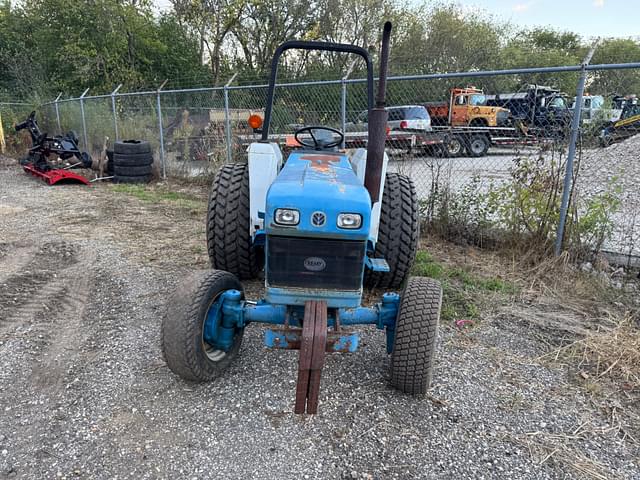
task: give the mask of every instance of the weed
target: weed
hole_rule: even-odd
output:
[[[480,317],[481,305],[488,294],[493,293],[513,294],[517,292],[517,288],[512,284],[495,277],[481,277],[459,267],[450,267],[437,262],[428,252],[421,250],[417,254],[413,270],[414,275],[424,276],[439,280],[443,289],[443,303],[441,315],[443,320],[450,321],[461,319],[476,319]]]
[[[168,202],[188,209],[192,212],[200,212],[205,206],[204,201],[194,196],[185,193],[168,190],[163,190],[155,188],[151,186],[138,184],[118,184],[111,187],[114,192],[127,194],[137,198],[145,202],[153,203]]]
[[[454,190],[439,175],[439,170],[432,172],[433,183],[429,197],[420,203],[421,213],[429,224],[430,229],[447,239],[457,241],[464,240],[480,246],[513,246],[529,255],[537,253],[542,257],[546,257],[554,241],[559,220],[565,165],[555,152],[535,157],[523,157],[514,159],[508,180],[496,183],[475,177],[461,188]],[[621,190],[618,177],[607,181],[604,192],[583,198],[572,190],[570,194],[570,214],[566,221],[564,244],[574,259],[583,258],[584,252],[599,251],[613,232],[613,215],[619,210]]]

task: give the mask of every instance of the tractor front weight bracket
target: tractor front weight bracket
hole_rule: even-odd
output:
[[[280,326],[284,328],[269,329],[265,335],[265,346],[272,348],[298,349],[305,308],[271,304],[263,300],[256,302],[243,301],[241,292],[234,290],[229,290],[221,296],[222,303],[221,310],[222,317],[221,326],[230,330],[244,327],[251,323],[262,323]],[[385,329],[387,336],[387,351],[391,354],[400,299],[399,295],[395,293],[385,293],[382,297],[382,301],[370,307],[344,308],[328,309],[327,318],[327,326],[331,328],[326,351],[331,352],[354,352],[357,348],[357,335],[341,327],[357,325],[375,325],[379,329]]]
[[[317,409],[321,371],[324,364],[324,354],[337,352],[352,353],[357,350],[359,342],[358,333],[344,327],[359,325],[373,325],[386,331],[386,342],[387,354],[392,352],[400,298],[397,293],[387,293],[382,296],[382,301],[370,307],[344,308],[327,308],[326,301],[307,301],[304,306],[291,306],[271,304],[264,300],[253,302],[243,300],[241,292],[234,290],[228,290],[211,307],[205,330],[205,337],[215,338],[214,344],[226,350],[231,347],[234,332],[252,323],[266,323],[274,326],[266,330],[264,340],[266,347],[300,351],[298,378],[295,409],[295,413],[316,413]]]

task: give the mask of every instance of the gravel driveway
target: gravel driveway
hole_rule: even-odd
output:
[[[318,416],[292,415],[297,363],[296,353],[264,350],[259,326],[249,328],[238,360],[221,379],[205,385],[185,383],[165,367],[159,348],[159,326],[165,300],[182,276],[196,268],[206,268],[203,211],[192,203],[150,203],[113,191],[109,185],[48,187],[5,161],[0,167],[0,478],[118,478],[315,479],[338,478],[372,479],[589,478],[640,478],[638,446],[621,432],[588,393],[578,387],[566,368],[541,365],[537,358],[547,351],[540,331],[527,322],[527,311],[513,306],[464,332],[442,325],[434,385],[427,398],[412,398],[396,393],[385,383],[389,365],[382,332],[365,329],[360,350],[355,354],[330,356],[323,375]],[[260,293],[260,284],[247,284],[251,297]]]

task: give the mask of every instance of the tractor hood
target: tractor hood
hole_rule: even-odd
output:
[[[359,240],[367,240],[369,233],[371,206],[369,193],[354,172],[346,155],[338,152],[314,151],[297,151],[292,153],[278,176],[269,189],[267,196],[265,219],[265,229],[268,234],[303,236],[313,236]],[[274,220],[275,210],[280,208],[293,209],[299,211],[299,223],[294,226],[285,226],[277,224]],[[362,215],[362,225],[356,229],[339,228],[337,222],[340,213],[353,213]]]

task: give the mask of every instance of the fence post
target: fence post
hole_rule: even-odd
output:
[[[160,98],[162,88],[165,86],[168,80],[166,79],[158,88],[156,92],[157,106],[157,110],[159,130],[160,149],[161,165],[162,165],[163,179],[167,179],[166,172],[166,165],[164,147],[164,140],[162,119],[161,100],[161,96]]]
[[[115,134],[114,142],[118,140],[119,138],[117,119],[116,104],[115,97],[117,93],[122,86],[122,84],[119,84],[116,88],[111,94],[112,111],[113,115],[114,127],[114,136]]]
[[[61,124],[60,119],[58,103],[59,100],[63,93],[59,93],[59,94],[54,101],[54,104],[56,116],[57,125],[58,129],[58,133],[62,134]]]
[[[342,89],[341,96],[341,129],[344,136],[342,141],[341,148],[344,149],[346,141],[346,121],[347,99],[347,84],[346,82],[352,71],[355,65],[355,59],[349,67],[346,73],[342,78],[341,85]]]
[[[223,88],[224,98],[225,120],[226,147],[226,153],[227,163],[232,163],[231,129],[231,125],[229,107],[229,99],[228,92],[230,84],[233,82],[237,75],[236,71]]]
[[[88,145],[88,141],[86,123],[84,107],[84,98],[87,93],[88,93],[89,89],[88,87],[82,94],[79,99],[80,100],[81,116],[83,131],[84,148],[87,150],[89,149]]]
[[[576,91],[576,96],[571,127],[571,131],[562,196],[560,211],[560,217],[556,235],[555,250],[555,256],[561,255],[567,213],[570,199],[570,192],[572,185],[574,157],[575,159],[576,146],[581,120],[582,103],[587,74],[587,68],[589,64],[597,46],[597,41],[587,54],[581,65],[581,72]]]

